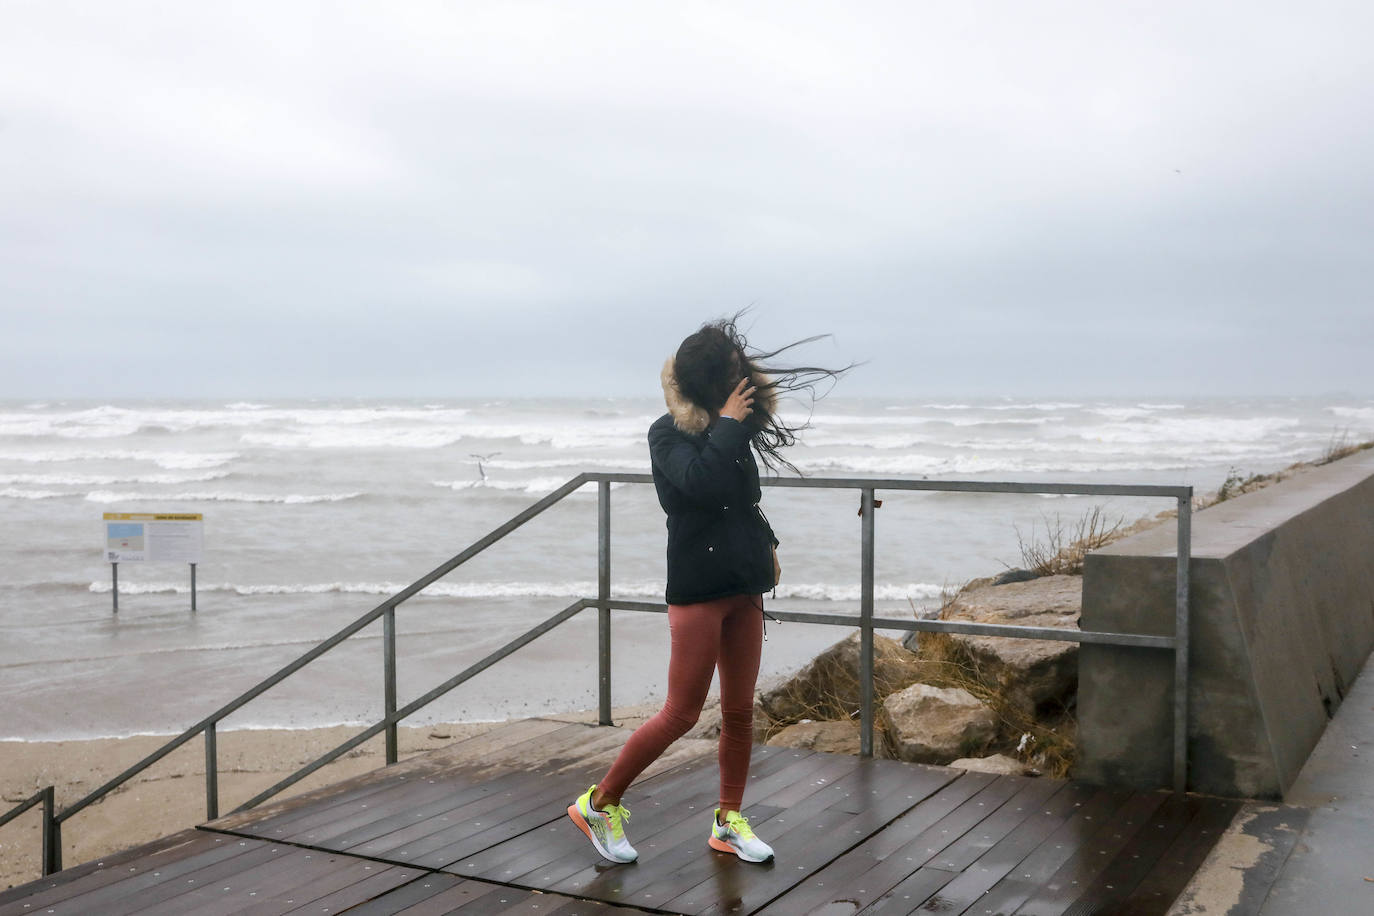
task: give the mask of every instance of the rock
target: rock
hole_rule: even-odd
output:
[[[1008,700],[1029,714],[1049,705],[1068,703],[1077,688],[1078,643],[982,636],[948,635],[949,639],[970,658],[980,682],[1006,696]],[[1001,624],[1077,629],[1081,605],[1082,577],[1060,575],[1001,585],[985,584],[963,590],[941,610],[941,619]]]
[[[950,763],[949,766],[966,770],[1001,775],[1027,775],[1028,767],[1019,761],[1006,755],[999,754],[985,757],[961,758]]]
[[[997,586],[1019,582],[1030,581],[1041,577],[1041,574],[1033,571],[1019,568],[1016,568],[1005,571],[994,578],[993,584]]]
[[[842,720],[838,721],[813,721],[795,724],[784,728],[766,741],[767,745],[809,749],[821,752],[857,755],[860,749],[860,726],[857,721]]]
[[[997,719],[992,710],[967,691],[960,688],[939,688],[924,684],[914,684],[887,697],[882,706],[881,716],[889,745],[897,758],[905,761],[940,764],[965,756],[983,747],[994,738],[997,730]]]
[[[824,651],[792,678],[759,696],[757,705],[776,724],[793,724],[805,718],[821,720],[848,719],[861,705],[859,678],[859,633],[854,633]],[[875,695],[879,698],[912,682],[915,678],[919,663],[917,657],[895,640],[874,635],[874,677]]]

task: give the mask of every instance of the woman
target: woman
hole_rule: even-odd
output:
[[[735,324],[738,317],[712,322],[686,338],[660,374],[668,410],[648,431],[653,477],[668,529],[666,597],[671,638],[667,699],[662,709],[632,734],[605,777],[570,805],[567,813],[603,856],[615,862],[633,862],[638,855],[624,833],[630,810],[621,804],[622,794],[642,771],[696,723],[715,670],[719,670],[722,720],[719,744],[720,795],[707,845],[753,863],[771,860],[774,851],[755,834],[741,811],[751,755],[753,702],[763,631],[763,594],[777,584],[776,538],[758,506],[761,491],[753,447],[768,468],[793,467],[778,450],[795,442],[797,429],[785,425],[776,414],[778,391],[805,391],[815,400],[815,382],[846,372],[812,367],[776,368],[763,362],[814,337],[766,354],[752,351]]]

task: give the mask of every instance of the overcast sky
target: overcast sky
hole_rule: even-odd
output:
[[[1374,394],[1374,3],[1338,2],[691,3],[519,2],[0,2],[0,397],[655,395],[660,362],[701,321],[752,304],[752,337],[764,346],[829,331],[815,361],[867,360],[842,389],[856,395]]]

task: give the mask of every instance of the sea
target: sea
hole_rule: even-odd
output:
[[[655,399],[527,400],[0,401],[0,740],[52,740],[181,732],[584,470],[648,472],[646,429],[664,408]],[[810,423],[789,457],[806,476],[1191,485],[1201,494],[1233,476],[1265,473],[1321,456],[1334,445],[1374,439],[1374,398],[823,399],[811,410],[789,404],[789,420]],[[598,499],[593,485],[582,488],[398,608],[398,698],[403,705],[583,596],[596,595]],[[881,615],[927,614],[947,589],[1022,564],[1022,546],[1068,532],[1091,511],[1126,523],[1173,507],[1166,499],[879,491],[876,519],[876,602]],[[500,719],[596,707],[596,613],[589,609],[414,715],[406,724]],[[860,523],[857,491],[769,488],[763,505],[781,540],[782,582],[767,602],[772,608],[857,614],[860,589]],[[374,722],[383,711],[383,641],[378,622],[226,719],[220,728],[302,728]],[[665,529],[652,485],[618,484],[612,488],[612,593],[619,598],[662,601]],[[119,563],[116,612],[105,513],[200,514],[203,536],[193,612],[188,562]],[[653,703],[664,696],[668,641],[663,614],[613,613],[613,703]],[[761,681],[778,680],[849,631],[835,626],[769,623]]]

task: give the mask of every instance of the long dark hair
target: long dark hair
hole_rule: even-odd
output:
[[[750,375],[758,386],[752,412],[745,422],[752,434],[751,443],[767,469],[774,473],[782,468],[801,473],[779,450],[796,443],[798,433],[809,427],[809,420],[795,426],[788,425],[779,416],[780,403],[784,395],[801,395],[806,399],[809,410],[854,363],[837,369],[809,366],[780,365],[773,362],[777,357],[800,346],[823,339],[829,335],[812,336],[770,351],[759,350],[750,346],[738,323],[748,310],[743,310],[732,316],[707,323],[683,341],[675,356],[674,374],[681,393],[693,402],[714,412],[722,408],[741,378]]]

